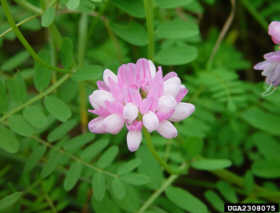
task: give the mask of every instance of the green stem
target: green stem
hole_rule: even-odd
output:
[[[144,0],[144,4],[146,16],[146,24],[148,35],[149,42],[148,47],[148,59],[149,57],[152,61],[154,58],[154,34],[153,17],[153,1],[151,0]]]
[[[32,12],[37,13],[35,14],[41,15],[43,12],[43,10],[26,1],[24,0],[15,0],[16,3],[20,5],[26,9],[31,11]]]
[[[144,213],[147,208],[159,197],[164,190],[176,180],[179,175],[180,174],[173,174],[164,182],[163,183],[160,188],[153,193],[149,198],[142,206],[137,212],[138,213]],[[184,162],[183,164],[180,168],[183,170],[187,169],[186,168],[186,164]]]
[[[260,14],[257,10],[257,9],[253,7],[251,3],[247,0],[242,0],[241,2],[243,5],[248,11],[263,28],[266,32],[268,28],[268,25],[265,19]]]
[[[38,15],[34,15],[29,17],[28,17],[17,23],[16,26],[18,27],[32,20],[37,17],[38,17]],[[4,36],[8,33],[12,31],[14,29],[11,27],[7,29],[7,30],[0,34],[0,38]]]
[[[242,178],[235,174],[227,170],[223,169],[224,170],[209,171],[213,174],[218,177],[238,186],[243,188],[245,183],[244,182],[243,178]],[[256,184],[254,188],[256,196],[257,197],[261,197],[267,199],[271,201],[278,202],[280,199],[280,192],[273,192],[266,189],[257,185]]]
[[[16,25],[15,21],[9,9],[9,7],[7,1],[8,0],[1,0],[1,3],[5,14],[8,20],[8,22],[12,28],[17,37],[22,44],[33,58],[36,61],[43,66],[47,67],[49,69],[61,72],[66,72],[66,70],[56,67],[50,65],[41,59],[34,50],[25,38],[21,32]]]
[[[78,59],[79,67],[81,67],[82,66],[84,62],[86,46],[87,42],[88,22],[88,15],[84,13],[81,16],[79,26],[79,31],[78,50]],[[85,84],[84,82],[80,82],[79,85],[79,91],[80,107],[81,127],[83,132],[85,132],[87,129],[88,118],[87,111],[87,106],[86,89]]]
[[[70,74],[66,74],[58,81],[46,90],[45,91],[41,93],[29,100],[25,103],[15,108],[8,112],[1,118],[0,117],[0,122],[2,122],[14,114],[20,111],[26,107],[27,106],[37,101],[46,96],[52,92],[68,79],[70,76]]]
[[[150,152],[151,152],[154,157],[167,172],[171,174],[177,174],[177,175],[186,173],[186,169],[185,167],[183,168],[174,169],[170,168],[168,164],[160,157],[155,149],[154,145],[153,145],[150,133],[148,132],[146,128],[143,128],[143,131],[146,142]]]

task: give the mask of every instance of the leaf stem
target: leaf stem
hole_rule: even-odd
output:
[[[156,190],[142,206],[137,212],[137,213],[141,213],[145,212],[146,209],[161,195],[164,190],[176,180],[179,175],[180,174],[173,174],[164,182],[163,183],[160,188]],[[187,169],[186,168],[186,164],[184,163],[179,167],[183,170]]]
[[[28,17],[17,23],[16,26],[18,27],[32,20],[37,17],[38,17],[38,15],[34,15],[29,17]],[[4,36],[8,33],[12,31],[14,29],[11,27],[7,29],[7,30],[0,34],[0,38]]]
[[[154,34],[153,17],[153,1],[151,0],[144,0],[144,5],[146,16],[146,24],[148,35],[149,42],[148,47],[148,59],[149,57],[152,61],[154,58],[154,48],[155,50],[154,43]]]
[[[240,187],[244,187],[244,183],[245,185],[243,178],[242,178],[235,174],[225,169],[221,170],[217,170],[213,171],[209,171],[216,176]],[[260,186],[256,185],[255,185],[254,189],[257,197],[261,197],[267,199],[271,201],[278,202],[280,199],[280,192],[273,192],[266,189]]]
[[[52,92],[68,79],[70,76],[70,74],[67,74],[62,77],[54,84],[46,90],[43,92],[32,98],[26,102],[19,106],[11,110],[4,115],[2,116],[4,117],[0,118],[0,122],[2,122],[14,114],[22,110],[23,109],[27,106],[37,101],[46,96]]]
[[[15,0],[15,2],[28,10],[30,10],[30,11],[35,13],[39,15],[41,15],[43,12],[43,10],[38,7],[37,7],[30,3],[25,0]]]
[[[8,0],[1,0],[2,7],[7,18],[8,22],[12,28],[17,37],[22,44],[33,58],[36,61],[43,66],[47,67],[49,69],[61,72],[67,72],[66,70],[56,67],[50,65],[41,59],[28,42],[25,38],[21,32],[18,28],[12,15],[9,9],[9,7],[7,1]]]
[[[170,168],[168,164],[160,157],[155,149],[154,145],[153,145],[150,133],[148,132],[146,128],[143,128],[143,131],[146,142],[149,150],[152,154],[154,157],[167,172],[171,174],[177,174],[177,175],[186,173],[187,171],[185,167],[183,168],[174,169]]]

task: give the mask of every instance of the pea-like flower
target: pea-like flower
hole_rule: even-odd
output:
[[[275,44],[280,44],[280,22],[278,21],[272,21],[269,26],[268,33],[271,36],[272,40]]]
[[[259,63],[254,66],[254,69],[259,70],[263,70],[262,75],[266,77],[266,79],[265,80],[268,85],[276,87],[280,84],[280,51],[274,51],[276,52],[271,52],[264,55],[265,61]]]
[[[193,104],[181,102],[181,101],[188,91],[175,72],[171,72],[163,77],[163,75],[161,67],[156,68],[152,61],[145,59],[139,59],[136,64],[132,63],[124,64],[119,67],[117,76],[107,68],[103,74],[103,81],[97,81],[98,89],[94,91],[89,97],[89,101],[94,109],[88,111],[99,116],[90,121],[88,125],[90,131],[94,133],[105,133],[118,134],[125,124],[128,130],[127,139],[128,149],[133,152],[137,150],[142,140],[142,129],[143,125],[149,132],[157,131],[162,136],[166,138],[173,138],[177,136],[177,130],[172,123],[180,121],[188,117],[194,112],[195,108]]]

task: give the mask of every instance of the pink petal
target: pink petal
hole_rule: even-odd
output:
[[[96,118],[90,121],[88,125],[88,129],[93,133],[102,134],[100,133],[105,133],[104,120],[103,118],[99,117],[97,118]]]
[[[104,119],[103,124],[104,122],[105,131],[112,134],[116,134],[119,133],[122,128],[124,124],[124,120],[119,115],[115,114],[112,114],[108,116]]]
[[[127,135],[127,142],[128,148],[131,152],[135,152],[139,147],[141,143],[142,139],[142,132],[140,131],[129,131]]]
[[[164,96],[160,97],[160,98],[158,102],[158,111],[164,113],[168,113],[170,110],[174,109],[177,104],[177,103],[174,97],[170,96]]]
[[[144,114],[143,119],[143,124],[147,129],[150,133],[151,132],[157,129],[159,125],[159,120],[157,116],[154,112],[149,111],[148,113]]]
[[[170,121],[164,121],[160,123],[159,126],[157,130],[160,135],[164,137],[169,139],[174,138],[177,136],[177,130],[174,126]]]
[[[178,102],[182,102],[181,101],[185,96],[188,92],[188,89],[185,88],[185,86],[181,85],[181,88],[179,92],[176,97],[176,101]]]
[[[187,103],[178,103],[175,108],[175,110],[171,117],[168,119],[174,122],[177,122],[183,120],[191,115],[194,111],[195,110],[195,106],[193,104]]]
[[[136,105],[132,103],[127,103],[124,108],[123,111],[123,118],[125,119],[130,123],[134,121],[138,116],[138,109]]]

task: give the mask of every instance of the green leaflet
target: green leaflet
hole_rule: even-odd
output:
[[[237,203],[238,201],[236,193],[234,190],[234,189],[231,185],[226,182],[222,181],[218,181],[216,184],[217,187],[219,191],[223,196],[226,200],[232,203]]]
[[[8,120],[8,124],[10,128],[18,134],[24,136],[31,136],[35,133],[35,129],[25,121],[22,115],[12,115]]]
[[[75,137],[74,137],[70,140],[65,143],[64,148],[66,151],[73,152],[80,149],[83,146],[92,141],[95,137],[95,135],[91,133],[86,133],[79,135]]]
[[[199,29],[197,24],[189,20],[190,21],[184,21],[180,19],[176,19],[174,20],[170,20],[162,22],[159,24],[156,30],[156,34],[158,38],[173,39],[185,39],[199,35]]]
[[[70,191],[76,184],[81,176],[82,171],[83,167],[81,163],[80,165],[80,162],[74,162],[71,166],[66,175],[64,182],[64,188],[66,191]]]
[[[74,63],[74,49],[72,40],[69,38],[64,38],[61,49],[60,54],[60,58],[63,66],[67,68],[70,68]],[[78,0],[74,0],[75,2],[79,2]],[[69,2],[72,0],[68,1]]]
[[[92,180],[92,184],[93,194],[94,198],[98,201],[100,201],[104,198],[106,190],[105,179],[104,175],[102,173],[96,172],[93,176]]]
[[[11,194],[4,198],[0,200],[0,210],[4,210],[9,207],[15,204],[21,197],[23,193],[21,192],[16,192],[12,194]]]
[[[55,14],[56,12],[55,8],[51,7],[47,9],[46,8],[46,12],[45,10],[42,16],[41,23],[43,27],[48,27],[53,23],[55,19]]]
[[[217,193],[211,190],[209,190],[205,192],[204,195],[208,202],[211,203],[212,206],[219,212],[224,212],[224,202],[219,196]]]
[[[168,199],[181,208],[191,213],[198,213],[196,212],[205,213],[203,212],[207,213],[208,211],[206,205],[203,203],[197,198],[190,193],[177,187],[173,187],[169,186],[165,191],[165,193]]]
[[[116,146],[112,146],[108,149],[107,149],[97,162],[97,167],[104,168],[105,168],[111,165],[111,164],[117,156],[117,155],[119,151],[118,147]]]
[[[156,54],[155,57],[155,61],[160,64],[165,65],[181,65],[189,63],[195,59],[198,55],[197,50],[195,47],[187,45],[171,45],[173,46],[169,46],[161,48]]]
[[[120,175],[126,174],[137,168],[141,163],[142,162],[141,160],[136,158],[137,159],[130,160],[129,162],[125,163],[118,168],[118,172],[116,172]]]
[[[25,163],[24,171],[26,172],[30,172],[33,169],[43,156],[47,150],[48,149],[44,146],[40,144],[36,145],[33,149],[31,154],[28,158]]]
[[[104,137],[100,139],[84,149],[80,156],[84,161],[88,162],[94,158],[100,153],[108,146],[109,142],[108,138],[104,138]]]
[[[119,8],[130,15],[139,18],[143,18],[145,17],[145,13],[143,4],[142,0],[127,1],[125,0],[114,0],[112,3],[117,7]]]
[[[59,126],[53,130],[48,134],[48,138],[47,136],[48,141],[52,142],[60,139],[64,137],[69,131],[75,127],[78,122],[76,119],[72,119],[70,120],[69,120]]]
[[[67,4],[66,5],[68,9],[73,10],[78,8],[80,4],[80,0],[68,0]]]
[[[34,106],[30,106],[26,107],[23,111],[23,115],[24,119],[30,123],[33,127],[40,129],[46,127],[46,126],[48,123],[48,119],[46,115],[44,113],[42,107],[35,105]]]
[[[12,57],[11,57],[7,60],[1,65],[1,69],[4,71],[11,71],[13,70],[19,66],[27,60],[30,56],[28,52],[27,51],[23,51],[18,53],[17,54]]]
[[[257,160],[253,163],[252,170],[253,174],[259,177],[266,178],[279,178],[280,176],[280,169],[279,171],[280,165],[280,160],[263,160],[259,159],[261,160]]]
[[[124,185],[119,178],[115,178],[112,181],[112,183],[111,187],[113,195],[114,195],[117,199],[122,200],[126,195],[125,183]]]
[[[69,107],[63,101],[58,98],[54,96],[46,96],[44,100],[44,104],[49,113],[55,117],[57,119],[63,122],[64,122],[70,118],[72,114],[72,113]]]
[[[102,75],[104,70],[103,67],[96,65],[85,65],[80,68],[72,75],[72,79],[75,81],[88,81],[93,80],[91,81],[96,81],[100,79],[102,79]]]
[[[8,88],[10,97],[14,101],[18,104],[23,103],[26,101],[27,97],[27,90],[26,85],[21,73],[17,73],[14,78],[8,80],[7,83]]]
[[[41,172],[40,176],[43,178],[45,178],[54,172],[57,167],[61,162],[63,158],[62,154],[58,151],[54,149],[53,148],[50,152],[50,154],[48,156],[48,160],[46,164],[44,166],[42,171]]]
[[[138,46],[144,46],[148,44],[147,33],[144,26],[138,23],[133,21],[134,22],[131,22],[123,24],[112,23],[111,26],[113,31],[122,39],[131,44]]]
[[[226,159],[200,159],[196,160],[191,163],[192,167],[193,167],[200,170],[216,170],[226,168],[230,166],[232,164],[230,160]]]
[[[36,62],[35,61],[34,68],[34,75],[33,79],[34,83],[36,89],[40,92],[47,88],[50,83],[52,75],[52,70],[50,70],[47,68]],[[48,51],[44,49],[45,50],[43,50],[39,52],[39,56],[45,60],[46,62],[50,63],[50,56]]]
[[[148,176],[141,174],[134,173],[131,173],[123,175],[119,178],[121,178],[121,180],[129,184],[134,185],[144,185],[148,183],[149,183],[150,180]]]
[[[0,148],[6,151],[7,152],[12,153],[16,153],[19,149],[20,145],[18,140],[17,139],[17,138],[12,131],[11,131],[5,127],[1,125],[0,126],[0,139],[1,137],[0,144]]]
[[[278,117],[269,112],[265,112],[256,107],[253,107],[245,111],[241,114],[241,117],[251,125],[256,128],[263,130],[274,135],[280,135],[280,130],[278,124],[279,124],[279,120]]]
[[[161,8],[174,8],[184,6],[189,4],[194,0],[178,0],[174,1],[172,0],[156,0],[157,6]]]

